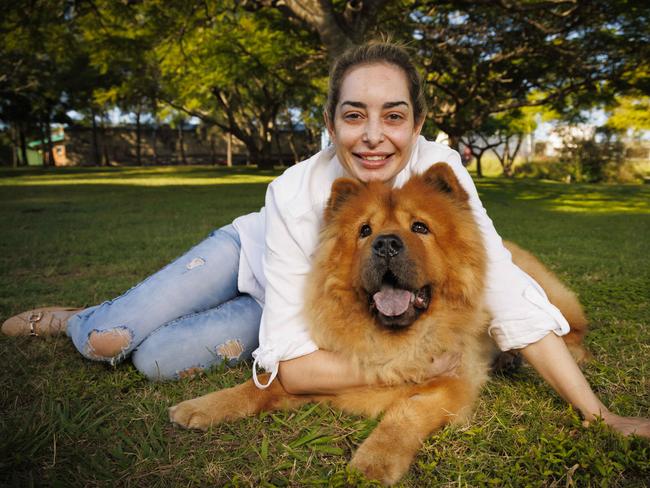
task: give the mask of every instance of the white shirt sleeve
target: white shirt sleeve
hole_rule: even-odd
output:
[[[567,334],[570,330],[569,324],[556,307],[550,303],[544,291],[536,281],[512,262],[510,252],[504,247],[503,243],[479,198],[478,193],[471,177],[461,163],[459,154],[455,153],[455,157],[449,158],[448,162],[462,186],[468,194],[473,215],[481,231],[486,248],[488,261],[486,283],[486,304],[492,317],[489,333],[501,350],[518,349],[538,341],[551,331],[560,336]]]
[[[267,387],[273,380],[277,374],[279,362],[308,354],[319,349],[311,339],[303,315],[305,282],[311,266],[311,256],[306,254],[305,247],[298,242],[301,234],[307,231],[304,227],[318,226],[316,222],[302,222],[290,215],[288,209],[281,210],[278,205],[275,186],[270,184],[266,196],[266,227],[264,265],[264,272],[266,281],[265,302],[260,326],[259,347],[254,353],[253,379],[259,388]],[[271,373],[268,383],[263,385],[258,382],[256,371],[257,365]],[[317,236],[317,227],[314,231]]]

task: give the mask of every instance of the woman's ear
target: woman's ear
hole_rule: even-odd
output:
[[[420,134],[426,119],[426,118],[427,117],[423,116],[420,121],[415,121],[414,133],[414,137],[417,138]]]

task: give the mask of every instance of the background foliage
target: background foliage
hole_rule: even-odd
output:
[[[384,34],[408,45],[426,80],[430,106],[425,133],[429,138],[444,130],[453,146],[495,134],[495,125],[501,127],[499,134],[522,138],[521,124],[517,123],[522,107],[547,107],[571,121],[586,108],[598,106],[614,111],[613,128],[648,129],[642,115],[650,90],[650,5],[642,0],[533,0],[528,2],[377,0],[352,1],[332,0],[264,0],[260,1],[172,0],[119,1],[39,0],[16,2],[2,0],[0,27],[0,120],[14,149],[14,161],[24,161],[25,142],[31,137],[49,141],[50,122],[85,124],[99,132],[112,108],[132,116],[140,134],[141,123],[157,125],[165,121],[177,125],[193,115],[208,129],[232,135],[246,145],[251,161],[261,167],[271,167],[270,150],[282,129],[305,128],[316,141],[322,125],[320,115],[329,61],[349,46]],[[508,158],[502,163],[505,175],[513,173]],[[94,161],[87,163],[101,164],[98,150]],[[137,160],[141,163],[138,134]]]

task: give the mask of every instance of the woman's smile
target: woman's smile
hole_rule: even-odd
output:
[[[393,154],[383,153],[353,153],[354,156],[359,160],[361,165],[366,168],[371,170],[374,169],[378,169],[390,163],[392,158]]]

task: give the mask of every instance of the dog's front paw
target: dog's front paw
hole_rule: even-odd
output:
[[[388,446],[382,446],[372,442],[369,444],[366,440],[359,448],[353,457],[350,463],[351,467],[361,472],[367,479],[380,481],[384,485],[391,486],[398,482],[408,470],[411,462],[411,458],[400,453]]]
[[[169,408],[169,418],[171,422],[184,428],[191,429],[206,430],[215,423],[215,419],[210,413],[211,409],[206,405],[202,398],[198,398],[191,400],[187,400]]]

